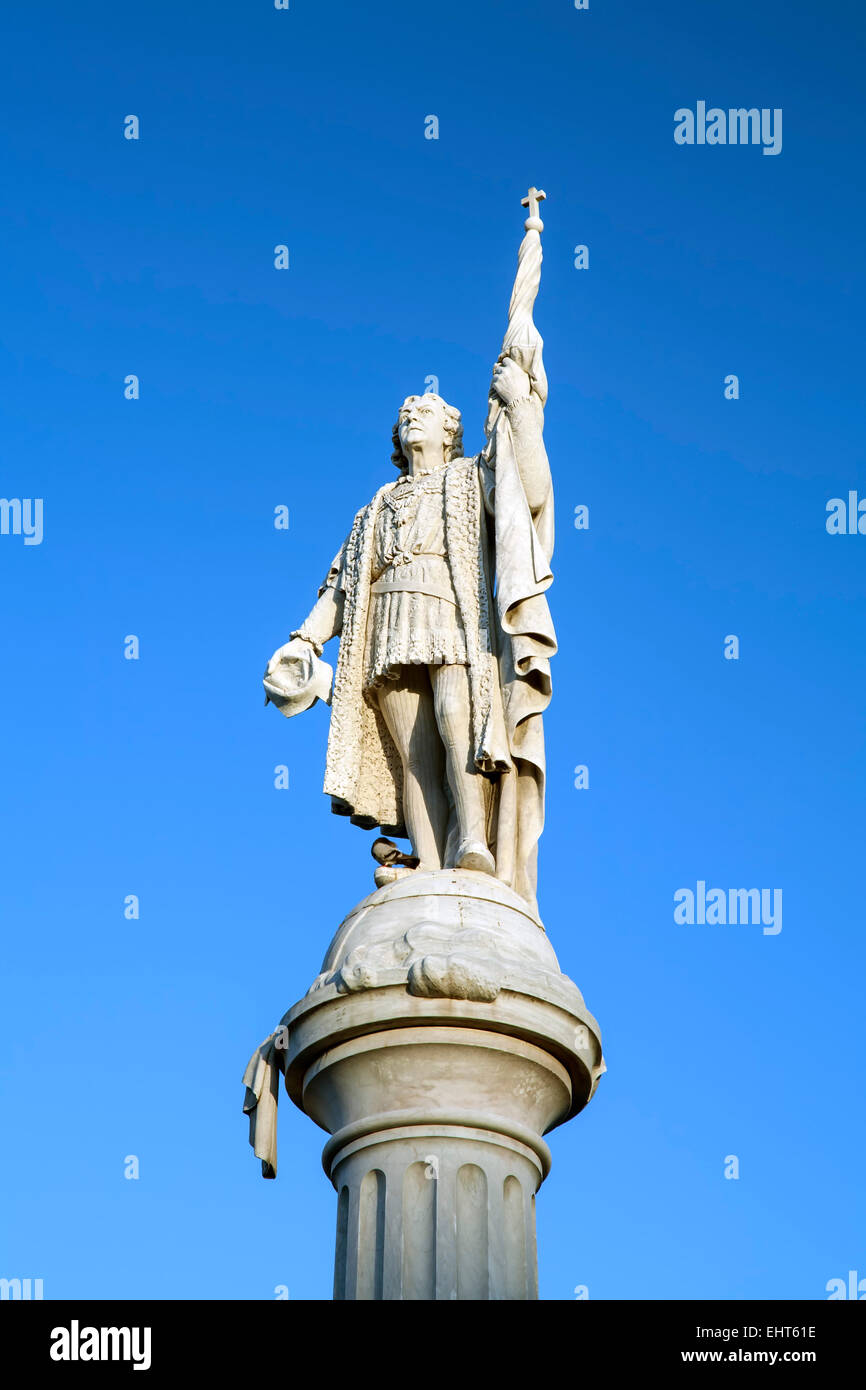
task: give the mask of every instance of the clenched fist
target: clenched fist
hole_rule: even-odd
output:
[[[507,407],[519,399],[529,397],[531,392],[531,382],[527,373],[508,356],[494,366],[491,390]]]

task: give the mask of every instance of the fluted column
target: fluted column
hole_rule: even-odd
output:
[[[538,1298],[534,1198],[550,1167],[550,1154],[541,1134],[574,1110],[574,1078],[582,1075],[577,1057],[570,1068],[556,1055],[567,1038],[574,1049],[575,1023],[547,1001],[505,997],[486,1007],[466,1001],[412,999],[403,988],[393,987],[313,1003],[293,1021],[287,1083],[296,1102],[331,1135],[323,1151],[323,1165],[338,1194],[334,1298],[340,1300],[524,1300]],[[510,1023],[509,1033],[479,1026],[482,1011],[487,1022]],[[375,1017],[389,1011],[401,1015],[385,1030]],[[539,1035],[546,1030],[550,1040],[540,1046]]]
[[[534,1198],[550,1168],[551,1154],[542,1136],[583,1109],[592,1095],[603,1067],[598,1027],[576,986],[561,971],[540,922],[511,890],[479,872],[437,871],[382,888],[353,910],[338,930],[313,988],[287,1015],[286,1087],[294,1102],[328,1134],[322,1164],[338,1195],[334,1298],[340,1300],[525,1300],[538,1298]]]
[[[533,1151],[513,1141],[467,1127],[417,1126],[413,1134],[376,1135],[334,1159],[330,1174],[338,1193],[334,1299],[454,1300],[529,1299],[537,1297],[534,1196],[544,1173]]]

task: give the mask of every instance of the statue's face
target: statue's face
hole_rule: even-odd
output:
[[[401,448],[408,459],[411,447],[421,445],[431,446],[444,456],[446,437],[444,407],[442,402],[430,394],[421,396],[406,398],[398,415],[398,431]]]

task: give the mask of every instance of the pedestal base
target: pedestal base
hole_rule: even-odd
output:
[[[486,874],[443,871],[400,881],[374,893],[354,910],[338,932],[314,987],[285,1017],[290,1029],[285,1084],[294,1102],[331,1135],[323,1154],[324,1168],[339,1194],[334,1296],[338,1299],[531,1299],[537,1297],[534,1200],[551,1162],[543,1134],[578,1112],[589,1101],[603,1068],[598,1027],[575,985],[562,974],[542,929],[521,899]]]

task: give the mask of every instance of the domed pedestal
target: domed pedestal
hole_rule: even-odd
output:
[[[534,1200],[551,1162],[543,1134],[577,1113],[590,1100],[603,1067],[598,1027],[576,986],[562,974],[540,923],[523,900],[494,878],[465,870],[409,875],[365,898],[341,924],[311,991],[290,1012],[285,1085],[294,1102],[329,1134],[322,1162],[339,1195],[334,1295],[338,1299],[531,1299],[537,1297]]]

